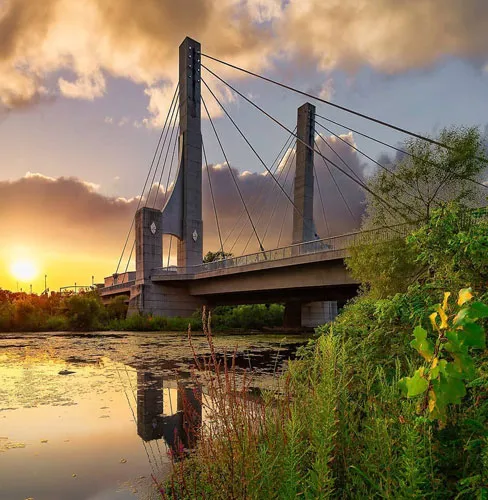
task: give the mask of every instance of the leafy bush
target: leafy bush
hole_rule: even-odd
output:
[[[274,327],[283,325],[284,306],[277,304],[263,305],[265,304],[256,304],[254,305],[224,306],[214,308],[212,316],[213,327],[218,330],[237,328],[248,329],[260,329],[264,327]]]
[[[75,330],[91,330],[96,329],[100,326],[100,322],[105,313],[103,306],[98,295],[93,293],[83,294],[73,295],[66,299],[64,303],[66,317],[71,328]]]
[[[125,295],[121,295],[113,298],[106,304],[106,308],[109,319],[122,319],[126,318],[128,306],[127,302],[128,302],[129,297]]]

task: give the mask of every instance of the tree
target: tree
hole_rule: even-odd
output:
[[[208,263],[216,261],[222,260],[233,257],[233,253],[223,252],[222,250],[218,250],[220,251],[214,252],[208,251],[206,255],[205,255],[203,259],[203,263]]]
[[[363,287],[369,291],[371,297],[378,299],[383,298],[406,291],[418,275],[420,266],[416,261],[416,255],[407,243],[404,238],[399,237],[388,241],[379,241],[375,243],[358,245],[350,249],[350,255],[346,260],[346,264],[353,277],[362,283]]]
[[[367,228],[428,220],[433,210],[444,207],[451,202],[464,206],[479,206],[488,193],[478,183],[482,182],[488,163],[485,152],[486,147],[478,128],[444,128],[437,137],[438,142],[448,145],[450,149],[434,145],[420,139],[411,139],[403,147],[407,154],[401,154],[395,163],[386,166],[394,175],[385,170],[378,170],[367,183],[372,192],[381,197],[388,205],[373,195],[367,193],[367,208],[364,224]]]
[[[407,238],[407,245],[416,256],[416,262],[426,270],[426,274],[431,280],[436,282],[438,288],[452,290],[468,286],[480,291],[486,290],[488,281],[488,209],[481,209],[468,213],[456,204],[450,204],[447,208],[433,212],[429,221]]]

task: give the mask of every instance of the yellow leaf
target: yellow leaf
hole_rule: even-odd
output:
[[[435,359],[434,357],[431,368],[435,368],[438,364],[438,358],[436,357]]]
[[[460,306],[464,304],[466,302],[472,299],[473,296],[470,288],[466,288],[459,291],[458,304]]]
[[[434,411],[436,403],[436,397],[434,392],[433,391],[429,391],[429,401],[428,406],[430,414],[431,413]]]
[[[444,294],[444,298],[442,306],[442,309],[445,311],[447,308],[448,304],[448,300],[451,294],[451,292],[445,292]]]
[[[438,314],[436,311],[429,316],[429,318],[434,329],[437,329],[437,326],[436,319],[438,315]]]
[[[441,322],[440,329],[446,329],[448,326],[448,318],[446,314],[442,308],[438,306],[437,309],[437,311],[441,319]]]

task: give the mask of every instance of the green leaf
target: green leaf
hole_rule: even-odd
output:
[[[488,305],[484,304],[480,302],[474,302],[469,306],[468,311],[469,316],[474,319],[483,319],[488,317]]]
[[[444,402],[447,404],[451,403],[454,404],[459,404],[466,393],[465,383],[459,378],[441,376],[440,380],[440,384],[439,391],[442,393]]]
[[[462,349],[459,337],[457,332],[455,331],[448,331],[445,335],[448,340],[448,341],[445,345],[444,343],[444,347],[448,352],[453,353],[460,352],[463,350]]]
[[[445,359],[441,359],[435,367],[430,370],[430,376],[431,380],[434,379],[438,378],[439,374],[446,374],[446,370],[447,362]]]
[[[409,397],[413,397],[423,393],[427,390],[429,384],[427,380],[422,376],[423,369],[421,368],[416,370],[413,377],[406,377],[407,395]]]
[[[459,326],[463,324],[463,323],[466,319],[468,317],[469,309],[470,308],[466,307],[462,309],[461,309],[455,317],[453,321],[453,325],[455,326]]]
[[[408,393],[407,378],[404,377],[400,379],[398,383],[398,387],[403,396],[407,396]]]
[[[413,335],[415,339],[411,341],[410,345],[414,348],[428,361],[432,359],[434,351],[434,347],[431,341],[427,337],[427,331],[418,325],[413,331]]]
[[[461,337],[465,345],[470,347],[481,348],[485,348],[486,343],[485,340],[485,333],[483,328],[479,325],[473,322],[466,322],[462,328],[462,332]]]

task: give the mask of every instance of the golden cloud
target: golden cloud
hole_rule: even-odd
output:
[[[308,62],[326,70],[339,67],[353,70],[366,64],[389,73],[427,66],[446,56],[486,58],[488,43],[488,3],[484,0],[424,0],[420,3],[400,0],[303,0],[198,0],[82,0],[5,0],[0,5],[0,106],[12,108],[39,101],[45,94],[44,84],[47,76],[62,71],[64,76],[58,78],[58,92],[67,97],[93,99],[105,93],[105,75],[127,78],[146,87],[149,98],[150,124],[160,125],[162,111],[168,104],[168,89],[177,79],[177,47],[186,35],[201,41],[206,52],[253,70],[267,69],[276,58],[291,58],[293,62]],[[219,90],[223,99],[230,97]],[[226,73],[226,68],[218,68],[221,73]]]

